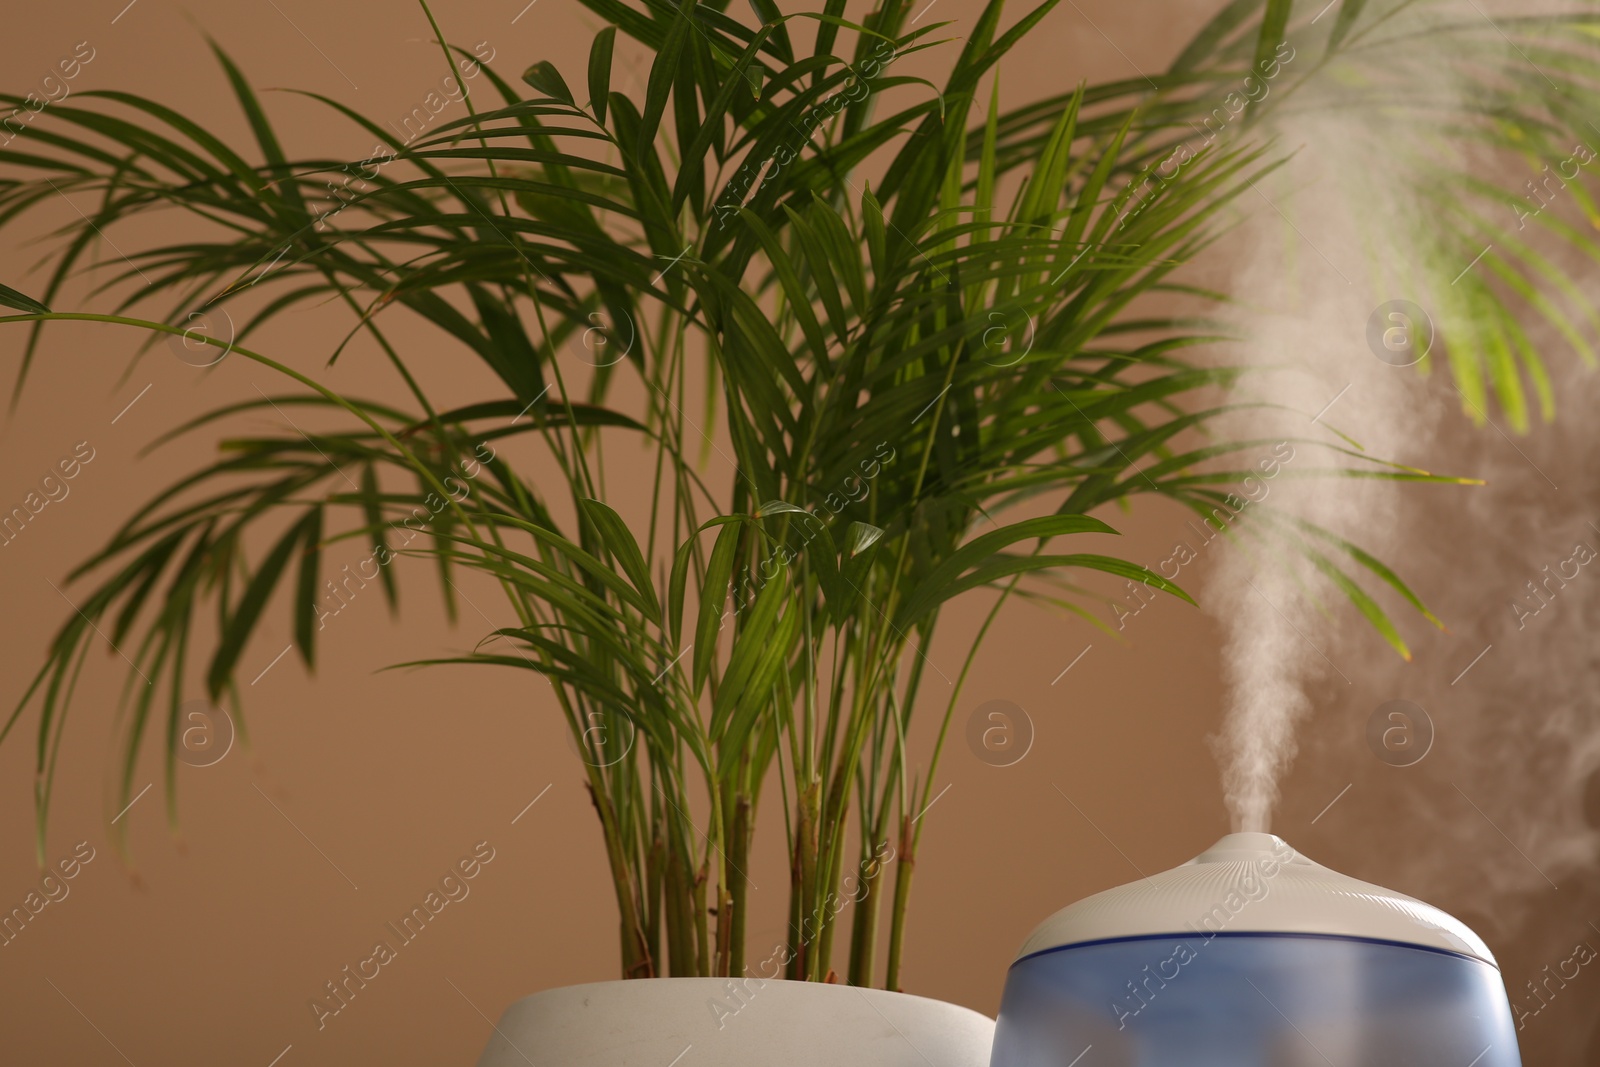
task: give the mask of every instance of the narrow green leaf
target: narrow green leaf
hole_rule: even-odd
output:
[[[386,565],[390,558],[388,527],[384,520],[382,508],[382,500],[374,464],[368,463],[363,468],[361,482],[361,493],[364,518],[374,539],[373,549],[380,566],[380,576],[387,603],[392,614],[397,606],[397,584],[392,567]]]
[[[882,207],[867,186],[861,195],[860,208],[871,265],[875,279],[880,281],[890,276],[886,223]]]
[[[764,26],[728,71],[720,89],[706,104],[706,113],[694,141],[685,153],[685,161],[674,184],[672,196],[672,211],[679,211],[692,189],[703,181],[706,155],[714,150],[717,158],[721,158],[726,117],[731,109],[737,114],[737,102],[740,97],[747,96],[754,77],[757,87],[760,81],[752,67],[771,30]]]
[[[808,216],[835,272],[849,293],[857,316],[865,316],[867,307],[865,276],[860,256],[860,244],[855,240],[834,208],[818,196],[814,196],[811,209]]]
[[[742,693],[726,725],[719,748],[720,763],[724,763],[744,752],[748,736],[769,706],[773,688],[789,658],[801,630],[798,611],[791,610],[783,614],[762,645],[760,658],[744,684]]]
[[[8,307],[30,313],[42,313],[47,314],[51,311],[46,305],[0,283],[0,306]]]
[[[581,503],[585,516],[594,524],[604,542],[637,590],[650,606],[650,617],[652,621],[660,620],[661,610],[647,564],[633,535],[621,518],[612,508],[597,499],[583,499]]]
[[[1323,555],[1313,551],[1307,551],[1307,555],[1315,567],[1333,581],[1364,617],[1392,648],[1408,661],[1412,661],[1412,656],[1402,637],[1380,605],[1353,580]]]
[[[1286,29],[1293,5],[1293,0],[1267,0],[1266,8],[1258,38],[1252,68],[1256,73],[1266,69],[1265,64],[1270,60],[1283,42]]]
[[[574,98],[564,79],[556,67],[549,61],[540,61],[533,64],[525,70],[522,76],[523,81],[545,96],[569,104],[574,104]]]
[[[1233,0],[1213,17],[1192,39],[1169,69],[1175,73],[1196,69],[1213,58],[1220,45],[1261,6],[1261,0]]]
[[[1064,109],[1038,157],[1033,173],[1024,193],[1021,207],[1018,212],[1018,220],[1027,225],[1050,226],[1053,221],[1064,189],[1066,172],[1083,94],[1083,82],[1068,107]]]
[[[788,307],[798,323],[817,361],[826,367],[828,354],[827,343],[811,306],[810,298],[801,281],[793,262],[777,237],[756,214],[748,209],[741,209],[740,214],[745,223],[756,236],[766,253],[768,261],[777,275],[788,299]]]
[[[283,179],[290,175],[291,169],[263,108],[242,72],[214,41],[209,41],[212,51],[223,67],[238,100],[245,113],[258,143],[275,179]],[[305,210],[298,183],[291,181],[279,181],[275,187],[276,193],[301,213]]]
[[[743,526],[729,523],[719,532],[700,592],[699,617],[696,630],[693,661],[693,690],[698,693],[706,681],[716,651],[717,637],[722,625],[723,614],[739,541],[744,534]]]
[[[848,344],[850,327],[836,277],[822,244],[809,222],[787,205],[782,206],[790,222],[790,230],[799,244],[811,277],[835,335],[841,346]]]
[[[793,64],[795,60],[793,49],[784,24],[782,13],[774,0],[748,0],[750,7],[764,26],[773,31],[773,42],[779,57],[785,64]]]
[[[1080,190],[1062,237],[1061,244],[1064,251],[1077,245],[1084,233],[1093,212],[1098,205],[1100,194],[1120,157],[1124,141],[1131,127],[1135,115],[1131,114],[1115,135],[1083,186]],[[1090,244],[1099,244],[1097,237],[1108,231],[1117,214],[1111,207],[1106,207],[1095,227],[1096,237],[1090,240]],[[1082,94],[1083,88],[1081,84],[1077,94]],[[1074,100],[1080,99],[1082,95],[1075,95]]]
[[[690,26],[695,0],[684,0],[674,16],[661,48],[652,63],[647,83],[645,100],[636,137],[635,154],[642,157],[650,150],[662,119],[683,55],[687,35],[692,32]]]
[[[1341,6],[1332,28],[1327,49],[1332,53],[1342,43],[1359,18],[1367,0],[1342,0]]]
[[[1304,520],[1295,520],[1296,525],[1308,533],[1337,547],[1374,574],[1398,593],[1432,624],[1441,631],[1446,629],[1445,624],[1393,570],[1369,553],[1358,546],[1322,527]],[[1276,517],[1274,512],[1263,510],[1260,515]]]
[[[808,511],[811,521],[803,531],[806,539],[802,546],[806,562],[816,576],[826,602],[829,615],[835,622],[842,622],[853,608],[858,595],[843,579],[839,563],[839,551],[824,521]]]
[[[303,525],[303,544],[297,586],[294,623],[295,640],[302,659],[308,668],[314,667],[314,654],[315,636],[320,627],[316,606],[320,593],[319,589],[323,516],[323,507],[311,508]]]
[[[997,71],[992,83],[991,94],[985,122],[974,202],[978,221],[985,222],[991,221],[994,197],[996,166],[996,152],[999,112],[999,72]],[[986,228],[973,233],[973,241],[985,241],[992,231]]]
[[[692,537],[680,546],[675,553],[673,566],[670,574],[668,592],[668,624],[672,643],[675,648],[682,644],[683,613],[688,573],[693,557],[694,541]]]
[[[849,544],[848,551],[850,556],[855,557],[879,541],[885,532],[883,529],[863,522],[852,522],[847,530]]]
[[[1145,566],[1112,557],[1095,554],[1027,555],[999,554],[982,563],[942,590],[936,603],[947,600],[968,590],[990,585],[1011,576],[1063,568],[1079,568],[1101,571],[1145,585],[1152,589],[1166,592],[1192,604],[1194,600],[1178,586]]]
[[[314,510],[286,532],[261,563],[233,612],[227,619],[220,642],[209,667],[207,679],[211,699],[217,699],[232,676],[244,648],[296,546],[303,544],[307,528],[314,520]]]
[[[1077,533],[1117,533],[1109,525],[1085,515],[1049,515],[1021,521],[981,535],[957,549],[931,570],[904,600],[896,614],[896,626],[902,630],[913,623],[927,610],[952,594],[947,592],[968,569],[981,563],[1000,550],[1021,540]]]
[[[588,80],[590,95],[590,105],[599,123],[604,124],[610,87],[610,82],[614,45],[617,27],[613,25],[604,28],[596,35],[590,51],[588,66]]]
[[[730,711],[740,703],[745,694],[746,686],[769,649],[771,633],[779,611],[788,594],[788,588],[781,574],[766,580],[755,596],[754,604],[738,629],[717,694],[708,731],[713,740],[719,739],[727,722]]]

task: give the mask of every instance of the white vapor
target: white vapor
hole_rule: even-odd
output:
[[[1337,95],[1274,109],[1265,125],[1282,151],[1294,153],[1287,165],[1242,193],[1238,206],[1248,218],[1230,245],[1230,265],[1219,287],[1240,297],[1238,329],[1246,338],[1229,357],[1253,368],[1230,393],[1229,401],[1266,403],[1227,417],[1226,436],[1295,442],[1295,456],[1270,483],[1269,509],[1292,522],[1313,523],[1391,563],[1406,547],[1397,539],[1396,512],[1402,493],[1445,492],[1376,479],[1316,476],[1318,469],[1373,464],[1330,450],[1338,447],[1428,468],[1435,458],[1431,445],[1440,420],[1460,405],[1446,375],[1429,375],[1378,358],[1368,338],[1368,324],[1381,304],[1397,298],[1436,307],[1448,278],[1423,291],[1414,232],[1433,209],[1401,161],[1417,146],[1416,116],[1328,105]],[[1296,728],[1316,709],[1350,702],[1354,678],[1375,658],[1399,656],[1365,623],[1335,582],[1246,515],[1235,526],[1235,546],[1210,575],[1202,603],[1224,625],[1227,714],[1216,747],[1235,830],[1268,830],[1282,775],[1296,756]],[[1421,36],[1408,52],[1408,80],[1437,104],[1454,96],[1447,38]],[[1408,637],[1429,625],[1336,546],[1308,538],[1308,542],[1375,596]],[[1365,631],[1358,655],[1340,662],[1330,655],[1337,630],[1351,620]],[[1429,147],[1441,168],[1464,167],[1440,142]],[[1295,53],[1301,67],[1315,58]]]

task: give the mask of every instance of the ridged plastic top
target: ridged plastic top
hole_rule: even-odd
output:
[[[1035,929],[1020,951],[1018,959],[1047,950],[1089,942],[1165,934],[1266,933],[1316,934],[1391,941],[1466,955],[1497,967],[1489,947],[1469,927],[1444,911],[1409,896],[1346,876],[1305,858],[1276,835],[1265,833],[1238,833],[1226,835],[1204,853],[1179,866],[1085,898],[1053,914]]]

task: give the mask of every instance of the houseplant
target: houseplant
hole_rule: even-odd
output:
[[[1201,252],[1239,196],[1280,158],[1256,117],[1297,98],[1286,83],[1222,138],[1196,146],[1192,133],[1243,78],[1283,71],[1298,87],[1338,60],[1381,68],[1406,41],[1381,37],[1392,12],[1346,2],[1326,21],[1277,2],[1230,3],[1165,75],[1089,87],[1003,114],[992,81],[1000,58],[1053,8],[1044,3],[1005,31],[995,2],[957,45],[901,2],[849,22],[842,3],[786,15],[764,1],[743,21],[718,6],[585,0],[603,19],[583,76],[538,62],[516,88],[466,49],[439,46],[470,114],[405,141],[334,101],[381,146],[359,162],[289,158],[240,70],[217,53],[257,140],[244,154],[160,105],[119,93],[81,93],[86,105],[53,107],[0,161],[29,175],[0,186],[0,218],[12,219],[61,188],[96,194],[101,209],[64,233],[41,304],[8,289],[12,324],[91,318],[174,338],[199,361],[253,359],[285,373],[300,389],[207,414],[181,432],[274,403],[320,408],[345,422],[331,431],[231,438],[220,461],[151,501],[79,573],[100,575],[5,729],[38,706],[41,834],[70,687],[99,625],[157,680],[131,700],[119,789],[128,794],[136,755],[165,720],[169,797],[176,786],[175,723],[194,670],[189,640],[201,606],[215,603],[222,621],[203,676],[209,693],[239,714],[238,658],[278,586],[286,589],[301,657],[314,664],[329,546],[355,541],[393,599],[391,557],[407,551],[435,559],[448,603],[463,568],[493,577],[521,621],[458,661],[533,670],[551,679],[595,800],[621,920],[620,973],[629,977],[746,975],[746,867],[763,788],[780,787],[793,873],[785,976],[898,989],[918,836],[935,769],[911,766],[903,742],[926,695],[922,655],[946,599],[981,585],[1028,596],[1092,618],[1092,597],[1058,576],[1093,569],[1182,596],[1168,580],[1115,556],[1047,550],[1049,539],[1107,530],[1091,510],[1155,491],[1211,517],[1269,441],[1203,439],[1203,430],[1234,406],[1213,397],[1244,371],[1186,355],[1218,330],[1147,309],[1179,265]],[[249,346],[253,330],[289,307],[321,298],[340,301],[414,394],[409,410],[338,394]],[[153,279],[109,315],[45,311],[100,231],[165,206],[223,226],[203,239],[131,251]],[[494,370],[502,391],[446,411],[413,382],[391,318],[420,315]],[[1485,287],[1475,308],[1443,323],[1461,388],[1515,412],[1538,355],[1484,339],[1479,309],[1510,306]],[[1256,532],[1339,574],[1341,588],[1398,649],[1404,641],[1369,591],[1386,586],[1417,603],[1396,575],[1331,532],[1260,525]],[[641,515],[606,502],[606,459],[627,438],[651,447],[658,492]],[[1483,115],[1522,117],[1533,154],[1562,133],[1519,74]],[[1434,476],[1373,463],[1326,434],[1295,442],[1356,473],[1429,481]],[[954,58],[940,87],[899,74],[897,59],[937,45]],[[650,75],[642,100],[611,89],[618,48],[648,56]],[[922,712],[942,745],[971,656],[943,699]],[[1467,215],[1485,193],[1457,174],[1436,193]],[[630,411],[615,398],[625,375],[647,399]],[[1575,20],[1511,29],[1562,39]],[[1290,35],[1316,64],[1283,66]],[[589,355],[581,374],[558,354],[576,344]],[[1539,269],[1522,259],[1505,263],[1516,280]],[[155,318],[122,313],[162,298]],[[1579,101],[1593,93],[1563,66]],[[1031,516],[1000,525],[1006,506]]]

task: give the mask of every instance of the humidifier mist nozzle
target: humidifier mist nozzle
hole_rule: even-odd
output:
[[[1018,958],[1075,944],[1120,938],[1192,933],[1205,937],[1254,933],[1339,936],[1397,943],[1460,954],[1497,966],[1490,949],[1475,932],[1446,912],[1404,894],[1349,877],[1310,860],[1277,835],[1261,832],[1238,832],[1225,835],[1202,853],[1174,868],[1082,900],[1046,919],[1026,941]]]

